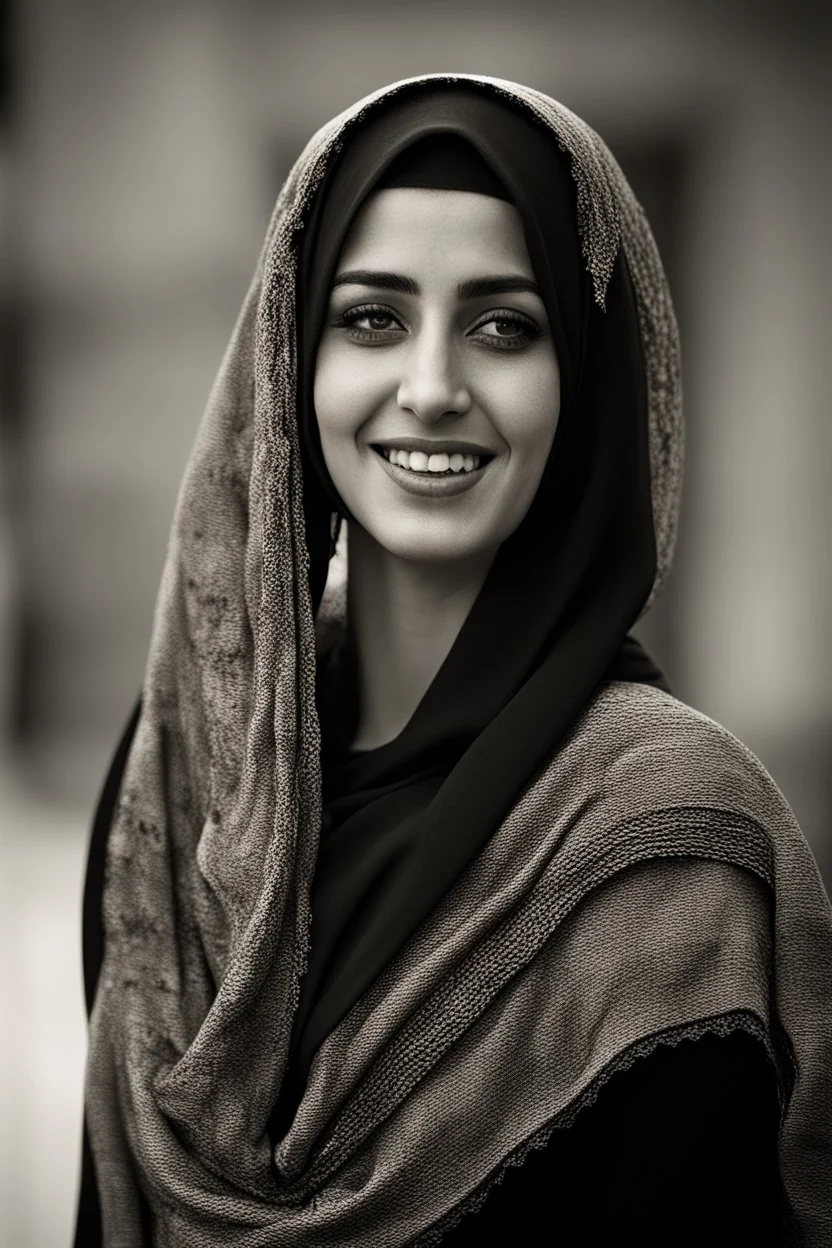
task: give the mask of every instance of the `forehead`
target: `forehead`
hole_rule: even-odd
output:
[[[455,272],[473,267],[489,273],[498,273],[508,265],[512,272],[534,277],[527,250],[520,215],[511,203],[486,195],[465,191],[405,187],[380,190],[369,195],[352,223],[339,258],[339,269],[359,267],[411,273],[440,261]]]

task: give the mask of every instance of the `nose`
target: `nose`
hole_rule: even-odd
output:
[[[447,414],[464,414],[470,409],[472,400],[452,340],[437,327],[432,331],[425,331],[416,337],[407,356],[397,393],[397,402],[400,407],[413,413],[423,422],[434,423]]]

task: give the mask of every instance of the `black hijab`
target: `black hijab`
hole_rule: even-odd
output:
[[[315,359],[336,266],[349,226],[370,190],[385,184],[434,186],[502,192],[519,210],[531,260],[549,318],[561,375],[562,397],[557,432],[536,497],[523,522],[503,545],[447,658],[404,730],[389,744],[357,754],[347,749],[357,710],[350,646],[337,675],[321,664],[318,699],[323,732],[324,818],[313,889],[310,959],[294,1024],[289,1070],[270,1126],[280,1136],[290,1123],[316,1050],[479,852],[604,679],[628,679],[668,688],[660,671],[628,632],[648,598],[657,568],[650,488],[646,383],[635,302],[625,259],[619,251],[602,310],[593,299],[577,229],[576,190],[566,159],[545,128],[512,101],[500,99],[470,84],[421,84],[372,113],[355,127],[319,191],[307,224],[300,259],[299,364],[306,520],[313,604],[320,604],[330,552],[332,510],[348,515],[324,465],[312,403]],[[453,134],[473,148],[472,160],[448,161],[453,144],[425,140]]]

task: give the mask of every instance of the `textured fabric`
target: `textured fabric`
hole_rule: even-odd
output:
[[[777,1161],[777,1139],[780,1114],[775,1071],[760,1042],[741,1030],[725,1037],[708,1034],[696,1040],[664,1045],[612,1076],[600,1090],[597,1101],[581,1110],[572,1126],[553,1132],[545,1148],[532,1150],[521,1166],[509,1166],[478,1212],[469,1215],[442,1239],[443,1247],[550,1244],[557,1235],[586,1244],[638,1242],[641,1247],[691,1244],[750,1241],[758,1248],[786,1243],[781,1231],[782,1194]],[[96,810],[84,883],[84,978],[88,1002],[94,1000],[104,947],[101,914],[104,856],[126,754],[139,713],[135,710],[116,752]],[[98,1191],[85,1130],[75,1248],[103,1248]],[[143,1227],[143,1244],[153,1244],[149,1224]]]
[[[813,859],[780,795],[756,759],[722,728],[659,691],[611,683],[582,716],[568,742],[407,948],[318,1052],[303,1105],[277,1155],[300,1200],[330,1175],[347,1207],[354,1190],[370,1203],[351,1227],[397,1228],[389,1242],[439,1242],[414,1236],[412,1175],[441,1229],[471,1210],[506,1161],[545,1141],[552,1124],[567,1125],[604,1078],[667,1039],[743,1027],[763,1040],[778,1068],[783,1104],[779,1156],[787,1194],[799,1213],[806,1244],[824,1244],[830,1227],[830,988],[832,914]],[[353,1167],[344,1154],[358,1134],[368,1151]]]
[[[641,610],[656,575],[649,464],[649,416],[636,301],[625,258],[619,252],[606,290],[604,311],[596,305],[581,253],[575,181],[550,129],[497,96],[460,84],[438,83],[401,93],[347,136],[313,203],[299,256],[301,320],[299,355],[300,422],[310,461],[304,464],[304,494],[311,478],[348,515],[323,464],[312,393],[316,354],[344,239],[367,195],[390,177],[481,187],[496,176],[511,191],[551,331],[561,390],[556,432],[534,499],[518,528],[504,541],[449,653],[400,734],[393,741],[344,762],[343,751],[353,741],[360,701],[357,665],[348,635],[334,649],[341,662],[321,662],[318,673],[324,804],[321,841],[311,893],[312,937],[280,1100],[270,1130],[272,1136],[291,1120],[315,1051],[485,843],[602,679],[634,677],[627,631]],[[305,499],[307,530],[329,532],[332,514]],[[450,141],[467,154],[449,174],[447,155]],[[667,340],[668,369],[676,365],[673,340]]]
[[[725,731],[660,690],[621,681],[603,684],[481,851],[317,1051],[299,1112],[273,1154],[265,1127],[279,1091],[309,946],[309,896],[320,832],[319,728],[315,709],[315,631],[306,568],[293,343],[295,260],[304,214],[347,125],[387,96],[383,91],[323,128],[302,155],[281,193],[258,268],[205,414],[178,503],[154,624],[142,703],[109,846],[104,900],[106,952],[91,1019],[86,1104],[107,1248],[141,1244],[140,1189],[150,1206],[158,1245],[429,1245],[476,1208],[503,1170],[571,1121],[609,1077],[665,1041],[742,1028],[758,1038],[775,1064],[781,1097],[779,1168],[806,1245],[823,1245],[832,1237],[832,913],[814,860],[784,801],[758,762]],[[585,123],[536,91],[480,80],[539,114],[572,157],[581,235],[595,299],[601,306],[621,247],[632,279],[646,368],[657,589],[670,566],[681,463],[676,326],[652,237],[611,155]]]
[[[739,1030],[726,1037],[710,1035],[657,1049],[607,1081],[594,1104],[583,1109],[572,1126],[553,1133],[545,1148],[533,1150],[521,1166],[509,1167],[477,1213],[471,1214],[443,1238],[443,1248],[481,1248],[482,1244],[550,1245],[557,1236],[590,1246],[637,1242],[641,1248],[692,1245],[752,1242],[756,1248],[774,1248],[785,1242],[780,1228],[782,1197],[777,1158],[777,1136],[780,1115],[775,1072],[760,1042]],[[96,834],[110,827],[123,761],[119,747],[97,808],[85,882],[84,973],[88,998],[93,1000],[103,952],[100,909],[105,837]],[[85,1135],[75,1248],[102,1248],[99,1203],[93,1166]],[[152,1245],[150,1226],[143,1228],[143,1244]]]

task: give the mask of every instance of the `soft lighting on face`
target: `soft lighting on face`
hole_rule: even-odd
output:
[[[391,553],[410,560],[451,561],[493,551],[519,526],[535,495],[556,431],[560,397],[558,364],[543,302],[538,292],[517,209],[503,200],[468,192],[395,187],[372,194],[357,215],[340,256],[316,364],[314,399],[324,458],[334,484],[353,516],[372,538]]]

